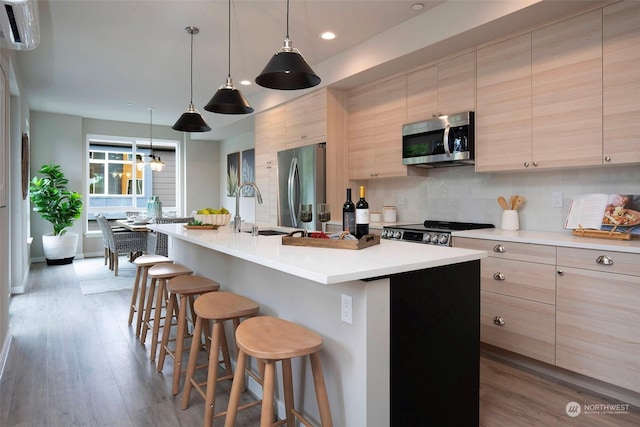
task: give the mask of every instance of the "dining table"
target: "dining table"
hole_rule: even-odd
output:
[[[148,227],[149,221],[143,222],[136,222],[131,220],[125,219],[119,219],[121,220],[116,220],[116,223],[130,231],[147,232],[149,231]]]

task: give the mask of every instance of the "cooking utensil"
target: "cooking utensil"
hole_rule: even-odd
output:
[[[515,200],[513,209],[516,210],[522,205],[524,201],[524,197],[522,196],[517,196]]]
[[[504,209],[502,210],[508,210],[509,208],[506,200],[503,196],[499,196],[497,199],[498,204]]]
[[[515,208],[514,209],[516,198],[519,196],[515,195],[511,195],[510,200],[509,198],[509,203],[508,205],[510,210],[514,210]]]

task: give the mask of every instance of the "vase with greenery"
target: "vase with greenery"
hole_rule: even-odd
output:
[[[33,177],[29,184],[30,199],[34,206],[33,210],[39,213],[40,217],[53,225],[53,232],[43,236],[43,247],[47,264],[63,264],[72,262],[77,244],[77,233],[68,233],[68,229],[81,216],[83,201],[81,194],[67,188],[68,180],[61,170],[61,166],[51,163],[42,165],[38,172],[40,176]],[[45,237],[54,237],[54,240],[49,239],[49,244],[45,243]],[[52,243],[56,247],[47,253]],[[67,234],[69,238],[64,238]]]

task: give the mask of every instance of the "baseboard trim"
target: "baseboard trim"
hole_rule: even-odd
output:
[[[481,343],[481,354],[487,357],[536,375],[541,376],[552,381],[569,384],[610,399],[615,399],[634,406],[640,408],[640,394],[620,387],[561,368],[520,355],[485,343]]]
[[[0,383],[3,379],[3,375],[7,360],[8,360],[9,354],[11,348],[12,340],[12,335],[10,327],[3,343],[2,349],[0,352]]]

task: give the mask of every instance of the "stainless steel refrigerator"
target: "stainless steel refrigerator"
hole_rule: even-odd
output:
[[[317,217],[317,203],[326,203],[326,144],[322,143],[290,149],[278,152],[277,156],[278,162],[278,225],[303,229],[304,225],[300,220],[299,212],[301,203],[313,204],[313,221],[307,224],[307,230],[322,230]]]

